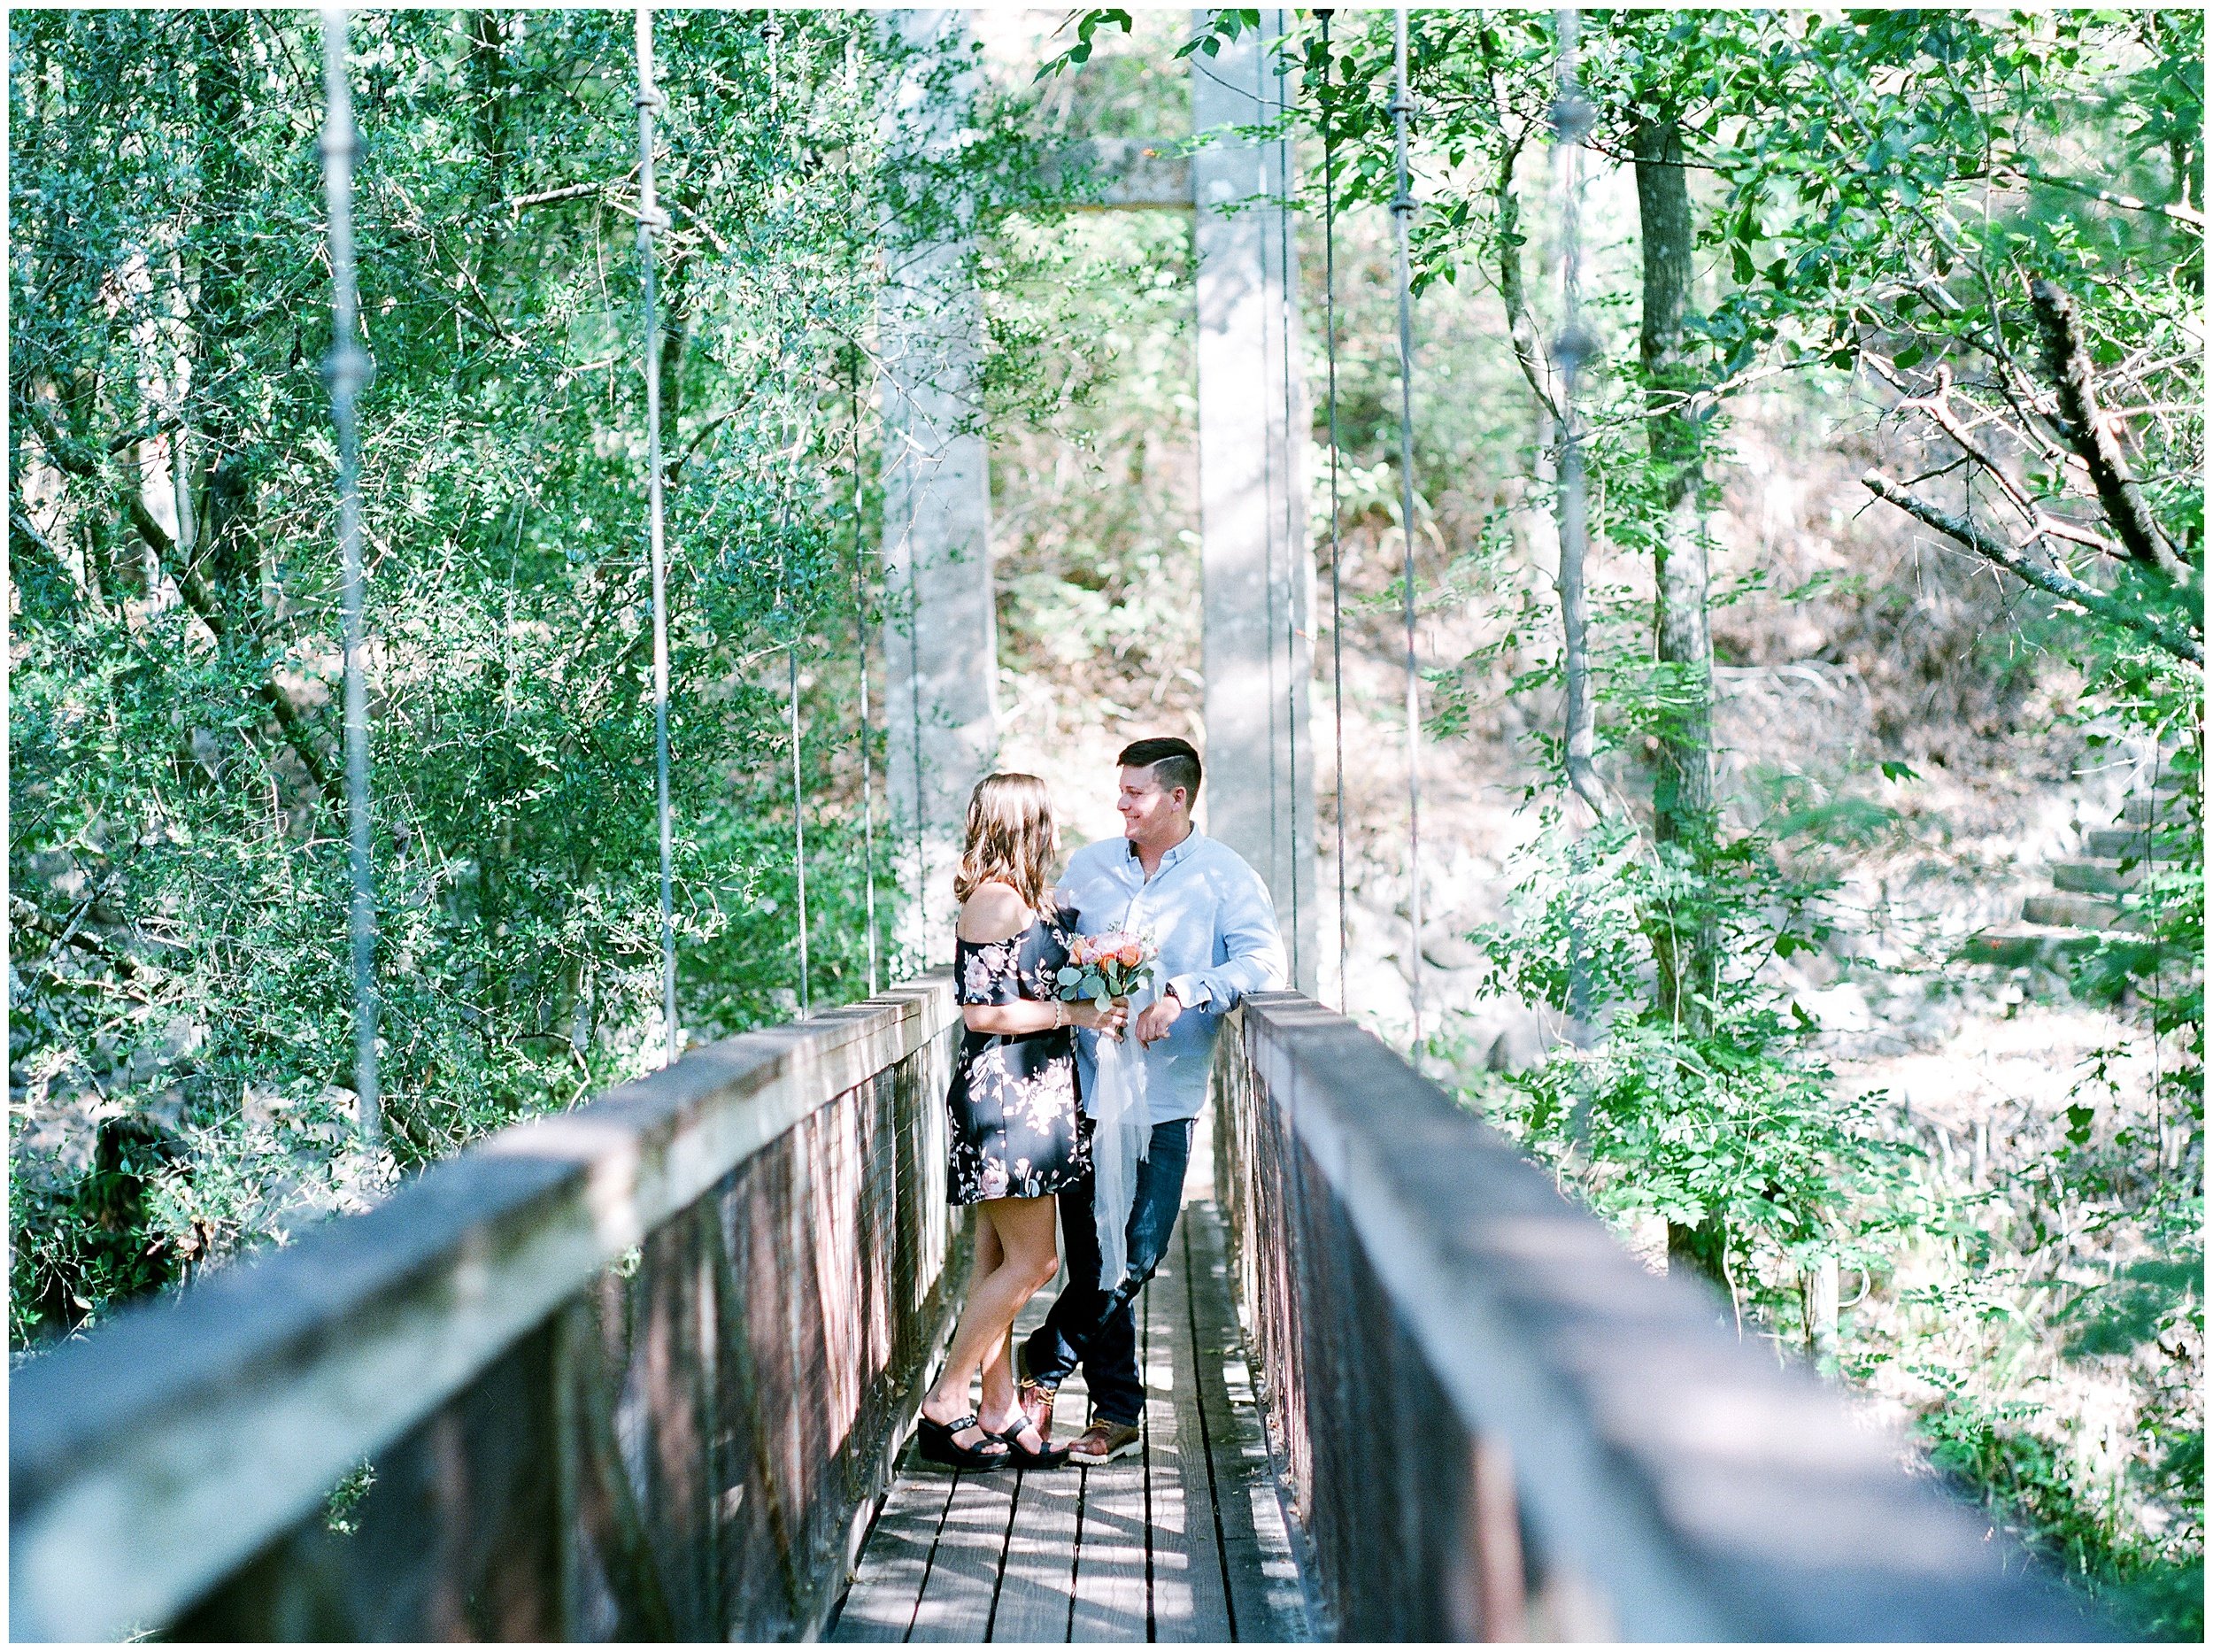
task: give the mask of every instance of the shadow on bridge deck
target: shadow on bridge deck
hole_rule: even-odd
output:
[[[1143,1450],[1137,1456],[1096,1470],[956,1474],[918,1463],[910,1447],[877,1513],[831,1635],[839,1641],[1288,1641],[1312,1636],[1231,1302],[1221,1216],[1209,1197],[1189,1199],[1169,1254],[1137,1304],[1141,1357],[1149,1396]],[[1079,1376],[1062,1389],[1055,1429],[1066,1440],[1084,1426],[1088,1404]],[[1026,1310],[1023,1331],[1039,1321],[1053,1293],[1045,1291]]]

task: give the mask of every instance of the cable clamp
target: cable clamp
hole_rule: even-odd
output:
[[[325,381],[334,397],[341,395],[357,396],[373,382],[374,374],[374,359],[350,337],[335,344],[324,357],[322,366]]]

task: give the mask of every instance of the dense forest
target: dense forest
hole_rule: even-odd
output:
[[[2203,19],[2198,12],[1414,12],[1415,521],[1400,521],[1390,14],[1307,14],[1268,42],[1298,65],[1301,304],[1319,588],[1341,590],[1345,672],[1315,704],[1346,721],[1346,768],[1323,769],[1325,889],[1340,819],[1353,964],[1323,990],[1384,1038],[1409,1038],[1397,625],[1409,562],[1422,613],[1428,1064],[1649,1258],[1712,1281],[1745,1334],[1812,1360],[1878,1411],[1910,1416],[1930,1456],[2149,1635],[2202,1632]],[[119,11],[10,17],[11,1353],[335,1213],[528,1114],[569,1105],[658,1061],[658,871],[644,557],[634,66],[627,16],[590,12],[370,12],[353,20],[384,1130],[359,1131],[351,1083],[329,345],[312,17],[290,12]],[[1198,722],[1189,227],[1168,217],[1068,212],[1056,154],[1086,136],[1181,137],[1191,70],[1261,13],[976,14],[983,88],[952,159],[908,149],[887,112],[902,76],[953,85],[862,12],[665,12],[660,242],[681,1001],[687,1037],[708,1040],[898,977],[904,891],[869,830],[882,824],[876,293],[883,263],[947,211],[970,214],[986,325],[1004,756],[1098,815],[1098,768],[1118,738]],[[807,934],[796,929],[794,807],[804,815]]]

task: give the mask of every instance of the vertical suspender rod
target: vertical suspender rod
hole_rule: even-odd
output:
[[[662,450],[660,423],[659,336],[653,235],[662,220],[655,193],[653,114],[664,104],[653,83],[652,11],[642,4],[636,12],[640,186],[640,203],[637,235],[644,304],[643,366],[645,386],[648,445],[648,501],[654,660],[653,667],[657,818],[659,845],[663,1007],[667,1060],[674,1064],[679,1054],[673,890],[673,860],[668,721],[669,672],[667,621]]]
[[[1395,129],[1396,191],[1391,204],[1395,235],[1400,391],[1401,507],[1404,540],[1403,569],[1409,862],[1409,976],[1413,1016],[1412,1060],[1418,1070],[1423,1063],[1422,925],[1423,907],[1419,828],[1420,759],[1420,699],[1416,637],[1415,543],[1410,278],[1409,220],[1415,205],[1410,193],[1407,145],[1408,123],[1413,109],[1408,89],[1407,9],[1401,4],[1396,13],[1395,48],[1396,88],[1390,109]]]
[[[1345,766],[1339,469],[1333,174],[1334,133],[1330,124],[1330,77],[1333,72],[1330,32],[1332,8],[1318,9],[1324,61],[1324,78],[1319,106],[1323,143],[1323,214],[1325,281],[1325,334],[1327,426],[1329,463],[1331,633],[1335,753],[1339,1014],[1349,1011],[1349,943],[1346,799]]]
[[[858,654],[859,707],[864,852],[864,907],[867,933],[867,980],[869,997],[875,997],[880,989],[875,876],[869,668],[867,583],[863,544],[865,490],[862,470],[861,409],[857,367],[852,387],[854,532],[854,588]]]
[[[804,795],[802,776],[802,733],[800,714],[798,672],[798,642],[796,634],[788,649],[790,721],[796,892],[799,1008],[802,1019],[811,1013],[809,956],[804,822]]]
[[[326,77],[326,109],[322,145],[333,289],[331,350],[325,364],[337,444],[338,533],[342,567],[343,694],[351,892],[349,922],[356,1043],[355,1083],[359,1123],[372,1141],[382,1137],[382,1105],[377,1040],[379,1009],[374,975],[377,922],[373,867],[367,712],[363,662],[365,637],[359,464],[358,398],[367,380],[370,363],[359,341],[359,320],[351,211],[355,138],[348,68],[348,13],[343,6],[328,6],[321,13]]]
[[[1292,360],[1297,296],[1293,289],[1291,204],[1296,168],[1295,143],[1290,121],[1290,92],[1279,63],[1274,74],[1266,73],[1267,53],[1261,53],[1265,73],[1276,93],[1278,174],[1284,201],[1276,217],[1282,292],[1279,312],[1284,428],[1284,488],[1276,523],[1284,540],[1284,727],[1288,852],[1278,862],[1289,866],[1292,982],[1296,986],[1303,977],[1301,894],[1304,847],[1299,830],[1299,731],[1298,709],[1303,683],[1299,672],[1299,586],[1305,523],[1302,519],[1303,491],[1293,457],[1299,447],[1294,427],[1297,412]],[[1287,9],[1278,15],[1287,26],[1292,14]]]

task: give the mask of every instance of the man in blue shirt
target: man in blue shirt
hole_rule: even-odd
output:
[[[1042,1435],[1049,1439],[1053,1392],[1081,1365],[1092,1401],[1095,1422],[1070,1449],[1073,1463],[1093,1466],[1137,1451],[1145,1400],[1130,1303],[1163,1257],[1180,1202],[1196,1117],[1206,1100],[1210,1061],[1222,1017],[1248,992],[1279,988],[1285,980],[1285,953],[1268,889],[1259,875],[1232,850],[1195,830],[1191,815],[1203,775],[1197,751],[1184,739],[1167,737],[1137,741],[1120,753],[1119,799],[1124,837],[1087,845],[1072,856],[1058,895],[1063,905],[1076,907],[1082,933],[1130,930],[1149,935],[1159,946],[1160,996],[1137,1014],[1130,1029],[1141,1051],[1151,1133],[1146,1157],[1138,1163],[1127,1233],[1128,1270],[1121,1289],[1103,1292],[1090,1176],[1058,1195],[1068,1283],[1023,1349],[1021,1401]],[[1093,1035],[1078,1031],[1078,1053],[1088,1114],[1091,1112]]]

